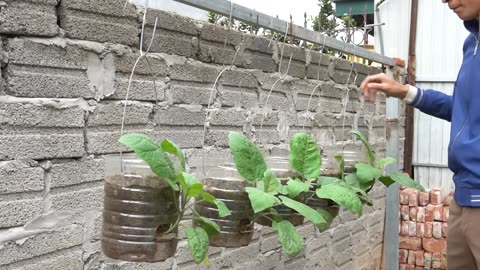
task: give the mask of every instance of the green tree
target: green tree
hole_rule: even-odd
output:
[[[333,36],[335,35],[334,31],[337,25],[335,15],[335,11],[332,4],[332,0],[318,0],[319,2],[320,10],[318,16],[313,17],[312,20],[313,24],[313,28],[315,31],[324,32],[329,36]]]

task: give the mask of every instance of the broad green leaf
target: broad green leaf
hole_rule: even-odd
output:
[[[225,217],[231,215],[231,213],[227,206],[221,201],[217,199],[213,196],[210,194],[206,192],[202,192],[200,195],[202,196],[205,201],[210,203],[216,205],[217,208],[219,212],[219,216],[221,217]]]
[[[162,142],[161,145],[162,149],[167,152],[176,156],[180,162],[181,168],[184,173],[186,170],[185,161],[185,157],[182,151],[176,144],[169,140],[165,138]]]
[[[321,232],[323,232],[329,229],[334,219],[332,215],[327,211],[321,208],[316,210],[322,217],[326,222],[327,223],[322,223],[316,224],[316,225],[320,231]]]
[[[367,139],[364,136],[361,132],[357,130],[354,130],[350,132],[355,135],[359,140],[361,140],[365,147],[366,147],[369,159],[371,165],[374,165],[375,163],[376,158],[371,146]]]
[[[215,203],[219,212],[219,216],[221,217],[225,217],[231,215],[231,213],[227,206],[226,206],[224,202],[217,199],[215,199]]]
[[[262,189],[257,185],[258,188],[262,190],[263,190],[268,193],[272,193],[276,194],[277,192],[277,190],[280,185],[280,181],[270,170],[266,170],[268,171],[265,171],[263,179],[263,185],[264,185],[263,189]]]
[[[280,184],[280,185],[277,189],[277,193],[284,195],[288,195],[287,186],[288,185],[284,185]]]
[[[349,186],[356,187],[360,187],[360,184],[358,179],[355,173],[351,173],[345,176],[345,181]]]
[[[360,184],[364,184],[366,185],[373,182],[376,179],[382,175],[382,172],[378,169],[375,168],[368,164],[362,163],[359,163],[355,164],[356,171],[355,173],[360,183]]]
[[[289,256],[293,257],[299,254],[303,249],[303,242],[302,238],[295,229],[295,227],[289,221],[283,220],[279,222],[272,222],[272,226],[273,230],[277,232],[277,240],[281,245],[285,253]]]
[[[187,197],[192,198],[196,197],[204,192],[203,184],[195,177],[187,173],[183,172],[182,172],[177,175],[177,179]]]
[[[342,180],[344,180],[345,165],[345,161],[343,156],[341,155],[337,155],[339,156],[335,156],[335,158],[339,166],[340,174]]]
[[[375,167],[378,169],[382,169],[388,165],[392,164],[398,161],[394,158],[390,157],[387,157],[382,159],[375,164]]]
[[[330,177],[320,176],[317,181],[318,185],[322,186],[331,184],[340,182],[340,179],[334,177]]]
[[[199,227],[193,227],[189,225],[186,229],[186,233],[188,245],[193,259],[196,264],[202,263],[207,255],[208,251],[209,238],[207,232],[203,228]]]
[[[147,163],[155,174],[163,178],[174,190],[178,191],[179,188],[175,181],[176,179],[176,175],[174,167],[172,162],[166,153],[157,143],[147,136],[143,134],[129,134],[122,136],[119,140],[119,142],[127,146],[133,150],[136,154],[139,157]]]
[[[305,133],[296,133],[290,142],[291,152],[289,156],[289,160],[290,164],[295,171],[301,176],[306,179],[313,179],[317,178],[320,174],[321,162],[321,155],[315,140]]]
[[[387,175],[388,176],[381,176],[379,179],[379,181],[383,183],[386,187],[388,187],[392,184],[396,182],[391,178],[391,177]]]
[[[284,196],[280,196],[280,198],[285,206],[286,206],[296,211],[315,224],[319,224],[326,223],[328,222],[323,218],[324,217],[312,208],[302,203],[296,201]]]
[[[406,175],[400,172],[397,172],[390,175],[389,175],[392,180],[406,187],[413,188],[423,192],[425,192],[425,188],[414,180],[409,177]]]
[[[195,215],[194,218],[195,220],[199,225],[201,227],[206,231],[209,237],[214,236],[220,233],[220,228],[218,224],[211,220],[207,218],[197,215]]]
[[[250,187],[246,187],[245,190],[248,194],[252,207],[255,213],[258,213],[275,205],[280,204],[280,200],[272,194],[268,193],[266,193],[263,191],[256,188]]]
[[[237,132],[230,132],[229,137],[229,146],[235,161],[236,167],[240,175],[245,178],[248,182],[253,183],[257,181],[262,179],[267,168],[264,160],[262,154],[255,144],[249,140],[246,136]]]
[[[300,193],[308,191],[310,188],[310,184],[299,181],[300,180],[289,179],[286,186],[286,189],[290,198],[296,198]]]
[[[328,184],[330,185],[325,185],[320,188],[316,190],[316,193],[319,198],[334,200],[338,204],[344,206],[352,212],[352,213],[360,215],[362,214],[362,203],[360,199],[354,191],[349,188],[345,186],[334,184]]]

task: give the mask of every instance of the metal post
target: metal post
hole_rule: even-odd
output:
[[[175,1],[225,16],[231,16],[236,19],[254,25],[280,33],[284,33],[287,26],[288,22],[279,19],[240,5],[224,0],[173,0]],[[342,41],[302,27],[297,25],[290,25],[289,34],[292,37],[298,38],[318,45],[323,45],[328,48],[366,59],[389,66],[394,66],[395,64],[392,58],[388,57]]]
[[[384,235],[385,265],[385,269],[390,270],[398,270],[399,266],[399,184],[393,184],[387,189],[386,196],[386,206],[385,229]],[[386,156],[393,157],[399,160],[399,143],[400,139],[399,112],[399,100],[396,98],[387,98],[386,105]],[[397,172],[399,170],[398,163],[394,163],[387,167],[387,173]],[[387,74],[392,76],[391,69],[387,69]]]

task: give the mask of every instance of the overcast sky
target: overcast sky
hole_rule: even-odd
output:
[[[273,16],[279,16],[280,19],[289,20],[290,13],[293,17],[293,20],[295,24],[303,26],[304,22],[304,13],[307,12],[307,19],[314,15],[318,14],[319,11],[318,0],[300,0],[290,1],[268,0],[233,0],[233,3],[245,6],[267,14]],[[149,7],[165,10],[174,11],[181,14],[199,19],[206,19],[206,12],[179,3],[172,0],[149,0]],[[138,4],[145,4],[146,0],[129,0]]]

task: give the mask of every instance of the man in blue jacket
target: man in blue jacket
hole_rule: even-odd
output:
[[[447,264],[449,270],[480,270],[480,264],[480,56],[479,43],[480,35],[479,30],[480,0],[443,0],[464,22],[465,26],[470,33],[465,41],[463,49],[463,62],[456,80],[453,97],[434,90],[420,89],[410,85],[403,85],[384,74],[380,74],[367,77],[362,83],[360,87],[367,98],[373,102],[378,91],[384,92],[388,96],[400,98],[425,113],[451,122],[450,141],[448,151],[448,165],[454,174],[453,178],[455,185],[454,201],[451,202],[448,224],[447,251]]]

